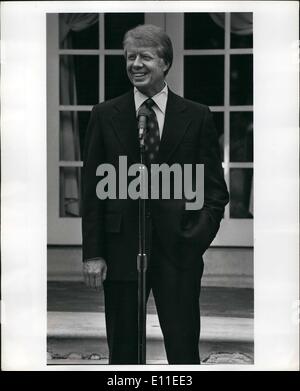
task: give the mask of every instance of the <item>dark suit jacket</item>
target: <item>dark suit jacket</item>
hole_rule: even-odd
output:
[[[151,216],[162,245],[169,259],[180,268],[189,268],[196,262],[201,262],[201,257],[216,235],[228,200],[228,195],[220,159],[217,136],[210,111],[208,107],[182,98],[169,91],[164,125],[157,163],[204,164],[204,205],[201,210],[189,211],[185,209],[186,199],[151,200]],[[130,280],[137,278],[136,261],[138,250],[138,200],[127,199],[99,200],[96,194],[96,186],[100,178],[96,176],[96,169],[100,163],[111,163],[118,170],[119,156],[127,156],[129,165],[139,162],[139,147],[133,89],[126,94],[95,106],[92,111],[87,131],[84,155],[83,182],[82,232],[83,236],[83,261],[91,258],[102,257],[107,260],[108,268],[107,279]]]

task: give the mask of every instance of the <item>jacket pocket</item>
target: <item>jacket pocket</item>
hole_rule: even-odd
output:
[[[199,211],[190,211],[184,210],[181,217],[181,229],[184,231],[188,230],[192,228],[197,224],[199,217]]]
[[[117,233],[121,232],[122,218],[122,214],[118,213],[109,213],[105,215],[105,231],[108,232],[113,233]]]

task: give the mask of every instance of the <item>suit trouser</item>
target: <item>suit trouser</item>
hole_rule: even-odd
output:
[[[201,280],[203,269],[203,263],[201,259],[193,267],[186,269],[175,267],[164,255],[158,237],[153,233],[151,258],[149,262],[146,279],[147,300],[152,289],[161,328],[163,334],[166,353],[169,364],[200,364],[199,354],[200,314],[199,303]],[[104,284],[107,338],[109,349],[109,364],[138,364],[138,281],[112,281],[106,280]]]

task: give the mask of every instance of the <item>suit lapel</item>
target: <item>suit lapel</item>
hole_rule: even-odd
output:
[[[139,162],[139,146],[137,124],[136,114],[134,102],[133,91],[132,89],[131,91],[118,100],[115,105],[116,113],[112,118],[112,124],[115,132],[119,140],[127,154],[134,162]]]
[[[183,99],[182,99],[169,90],[163,131],[158,154],[158,163],[167,162],[175,151],[177,147],[180,143],[191,121],[186,112],[186,106]],[[132,90],[120,98],[115,104],[116,114],[111,119],[114,130],[127,155],[135,162],[139,162],[139,146],[137,124],[136,114],[134,101],[133,90]]]
[[[158,154],[158,163],[167,162],[175,151],[177,147],[180,143],[187,129],[190,122],[191,121],[186,112],[186,106],[183,99],[182,99],[173,93],[169,89],[168,94],[168,100],[166,110],[164,126]]]

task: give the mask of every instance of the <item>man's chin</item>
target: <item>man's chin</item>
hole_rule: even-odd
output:
[[[141,81],[139,82],[134,81],[133,84],[138,90],[142,92],[147,91],[148,84],[144,82]]]

